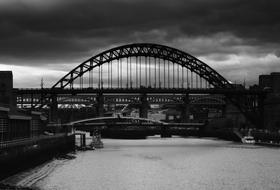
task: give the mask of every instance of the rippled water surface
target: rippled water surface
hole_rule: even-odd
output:
[[[105,148],[100,150],[81,152],[77,152],[77,158],[72,160],[67,161],[62,165],[58,167],[47,177],[36,184],[42,189],[53,189],[72,190],[82,189],[87,190],[91,189],[100,190],[115,189],[126,190],[138,190],[149,189],[153,190],[188,189],[211,189],[215,190],[222,189],[280,189],[280,149],[254,146],[238,144],[226,141],[206,139],[184,138],[168,138],[164,139],[156,138],[151,138],[144,140],[123,140],[103,139]]]

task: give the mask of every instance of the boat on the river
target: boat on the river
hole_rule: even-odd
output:
[[[253,136],[245,136],[241,139],[242,143],[249,144],[255,144],[255,140]]]

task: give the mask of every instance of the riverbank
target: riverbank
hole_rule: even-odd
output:
[[[255,144],[257,145],[271,147],[276,147],[280,148],[280,144],[279,143],[275,143],[261,142],[256,142]]]
[[[1,184],[0,182],[0,190],[37,190],[32,188],[26,187],[18,187],[13,185]]]
[[[73,135],[69,136],[62,135],[60,136],[59,135],[55,136],[46,138],[32,139],[32,141],[27,141],[27,143],[23,142],[20,145],[9,148],[3,149],[0,150],[0,180],[8,177],[19,172],[29,169],[46,162],[47,161],[62,153],[67,153],[74,150],[75,142],[75,138]]]
[[[35,167],[36,168],[31,168],[25,171],[21,172],[9,177],[4,179],[5,180],[0,181],[0,189],[10,189],[35,190],[39,189],[35,184],[40,180],[41,180],[46,177],[58,167],[64,164],[65,161],[76,158],[75,157],[75,155],[71,153],[72,154],[61,155],[40,165]]]

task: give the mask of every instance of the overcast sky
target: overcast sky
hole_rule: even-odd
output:
[[[90,57],[112,47],[129,43],[140,42],[156,43],[170,46],[184,51],[202,60],[216,70],[228,80],[242,83],[245,78],[248,84],[258,83],[258,75],[273,72],[280,72],[280,0],[275,0],[0,0],[0,70],[13,70],[15,87],[39,87],[42,76],[46,87],[50,87],[74,67]]]

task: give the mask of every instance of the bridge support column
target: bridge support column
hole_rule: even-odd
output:
[[[144,93],[141,97],[141,103],[139,112],[139,116],[142,118],[148,118],[148,114],[149,104],[147,99],[147,95],[145,94]]]
[[[181,108],[181,122],[184,122],[185,123],[189,121],[190,109],[189,98],[189,94],[186,94],[183,98],[183,104]]]
[[[104,97],[102,93],[101,93],[99,94],[98,94],[96,99],[97,101],[97,110],[96,108],[97,112],[97,116],[99,117],[103,117],[104,115]]]
[[[226,104],[223,111],[223,118],[224,116],[226,123],[227,121],[226,126],[228,128],[235,128],[246,127],[244,128],[250,127],[252,123],[248,117],[247,119],[245,113],[242,113],[239,108],[235,105],[228,99],[227,101],[226,99]],[[237,98],[237,102],[241,103],[239,104],[244,104],[244,97],[240,96],[238,97]],[[247,113],[247,116],[251,117],[250,114]]]
[[[224,102],[226,102],[225,106],[224,104],[221,109],[222,113],[221,112],[222,116],[221,114],[222,118],[225,118],[227,114],[227,109],[226,108],[227,106],[227,101]]]
[[[265,125],[264,127],[264,102],[265,96],[263,95],[259,95],[258,100],[258,105],[259,115],[259,119],[258,126],[256,126],[260,129],[264,129]]]
[[[56,123],[58,119],[57,114],[58,116],[58,108],[57,95],[53,95],[51,96],[50,109],[49,118],[49,122],[52,122]]]
[[[165,138],[172,137],[172,133],[171,135],[169,128],[166,126],[162,126],[161,129],[160,133],[161,137],[161,138]]]

